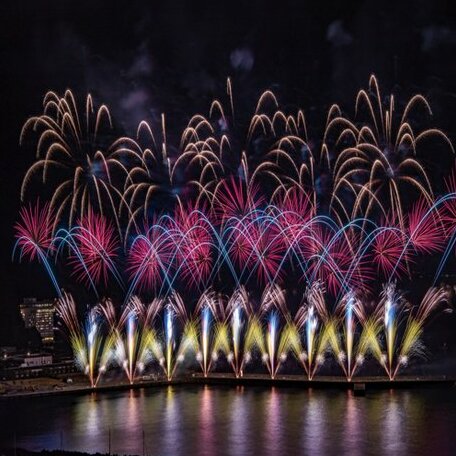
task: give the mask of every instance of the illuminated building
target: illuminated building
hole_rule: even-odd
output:
[[[26,298],[20,306],[20,311],[26,328],[36,328],[40,335],[43,343],[47,345],[54,343],[54,323],[55,305],[54,301],[49,300],[39,301],[34,298]]]

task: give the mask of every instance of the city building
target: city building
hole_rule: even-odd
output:
[[[23,358],[20,367],[38,367],[46,365],[50,365],[53,363],[53,359],[52,355],[44,353],[35,353],[33,354],[26,354]]]
[[[55,300],[47,300],[39,301],[35,298],[26,298],[20,306],[20,311],[26,328],[36,328],[40,335],[44,345],[52,345],[54,342],[54,326],[55,304]]]
[[[73,360],[62,360],[58,362],[54,361],[53,356],[47,353],[28,353],[24,354],[18,354],[0,360],[0,380],[11,380],[31,378],[42,377],[51,377],[77,373],[77,368]]]

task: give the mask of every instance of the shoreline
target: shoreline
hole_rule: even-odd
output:
[[[77,395],[128,390],[134,390],[147,388],[190,385],[214,385],[235,387],[239,386],[268,387],[274,386],[281,387],[288,387],[349,390],[356,390],[360,387],[364,390],[405,389],[437,387],[451,388],[456,386],[456,377],[450,376],[402,376],[392,380],[386,377],[371,376],[359,377],[350,381],[342,377],[332,376],[317,376],[310,380],[306,377],[301,375],[278,375],[273,379],[265,374],[248,374],[238,378],[227,374],[212,374],[206,377],[199,373],[175,378],[170,381],[163,379],[138,381],[132,384],[121,382],[109,383],[94,387],[79,384],[70,386],[64,386],[58,389],[54,389],[35,391],[19,391],[0,395],[0,401],[34,397],[42,397],[58,395]]]

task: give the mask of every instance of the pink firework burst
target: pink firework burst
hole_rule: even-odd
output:
[[[175,229],[170,231],[176,251],[176,258],[180,271],[180,275],[182,279],[194,285],[198,285],[204,283],[211,273],[213,264],[212,251],[213,243],[211,225],[209,221],[204,207],[199,208],[190,204],[185,207],[179,205],[175,211],[174,222]]]
[[[357,281],[361,281],[360,266],[352,273],[351,269],[353,256],[352,252],[352,248],[345,237],[340,236],[335,239],[333,238],[334,234],[326,228],[319,226],[315,226],[312,230],[312,236],[307,241],[307,248],[310,254],[309,256],[310,260],[308,268],[308,274],[312,276],[312,281],[319,280],[326,284],[327,291],[335,296],[340,290],[342,285],[349,287],[356,287],[360,285]],[[350,278],[346,276],[350,273]],[[345,282],[348,278],[348,283]]]
[[[404,250],[405,242],[404,237],[398,225],[387,221],[383,225],[381,229],[377,234],[372,244],[372,258],[373,262],[376,266],[378,271],[388,277],[392,274],[399,277],[407,272],[407,264],[410,260],[409,252]]]
[[[22,207],[20,211],[20,221],[15,224],[15,236],[17,240],[17,245],[21,251],[21,257],[27,257],[31,262],[37,257],[39,262],[41,260],[40,256],[49,250],[53,250],[52,237],[54,217],[48,202],[41,206],[38,200],[32,207],[31,203],[28,207]]]
[[[443,221],[436,209],[429,211],[429,206],[425,199],[421,199],[414,204],[408,216],[408,235],[415,249],[418,253],[431,254],[442,250],[444,246],[445,235]]]
[[[248,231],[253,255],[250,258],[249,263],[251,267],[256,269],[258,280],[262,283],[276,283],[280,278],[280,273],[279,269],[284,253],[284,246],[283,237],[279,229],[268,221],[252,224]]]
[[[164,227],[153,223],[151,228],[145,229],[145,234],[137,236],[134,240],[129,250],[127,271],[131,279],[137,279],[139,288],[143,290],[154,290],[161,285],[162,281],[163,275],[168,273],[171,259],[171,246],[169,240],[169,235]]]
[[[232,224],[228,230],[229,236],[227,236],[226,242],[229,254],[229,255],[236,265],[241,268],[247,264],[248,264],[253,255],[253,243],[252,243],[249,231],[250,224],[247,218]]]
[[[97,284],[102,281],[106,286],[108,280],[109,272],[114,272],[115,269],[114,262],[117,256],[117,252],[119,244],[114,227],[106,218],[89,210],[87,214],[80,219],[73,235],[80,257],[75,253],[71,258],[71,263],[74,269],[74,273],[78,280],[87,284],[91,281]]]
[[[217,215],[217,219],[223,221],[230,218],[235,217],[240,219],[259,207],[265,199],[259,195],[259,188],[257,185],[251,186],[247,184],[239,178],[237,179],[232,176],[230,179],[226,179],[221,183],[216,192],[216,203],[215,210]]]
[[[293,187],[285,193],[283,197],[278,203],[278,213],[277,220],[283,234],[283,239],[287,246],[288,247],[296,247],[303,233],[303,229],[315,215],[315,208],[308,195],[296,187]]]
[[[329,231],[326,235],[326,231],[316,220],[309,219],[307,225],[303,225],[296,234],[297,238],[295,248],[298,252],[301,259],[307,260],[322,251],[323,245],[323,239],[330,236]]]

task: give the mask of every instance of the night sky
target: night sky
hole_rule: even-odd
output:
[[[89,90],[98,102],[109,106],[115,120],[116,132],[132,134],[138,122],[144,118],[154,121],[165,111],[171,137],[179,132],[194,112],[207,112],[212,98],[224,92],[226,77],[231,75],[238,109],[251,109],[262,90],[272,88],[284,105],[302,106],[308,114],[310,125],[315,120],[317,137],[328,106],[336,101],[352,114],[355,92],[365,86],[371,72],[378,76],[385,93],[395,92],[405,99],[419,91],[429,98],[435,114],[433,124],[446,131],[454,142],[456,135],[454,115],[456,108],[456,16],[449,9],[450,1],[379,2],[372,0],[349,2],[332,2],[295,0],[266,3],[256,0],[242,2],[152,1],[130,1],[123,4],[111,1],[1,1],[0,54],[1,151],[0,296],[0,344],[7,336],[10,325],[17,317],[17,303],[25,296],[47,297],[53,294],[46,277],[38,266],[12,264],[13,230],[20,204],[20,186],[24,173],[34,160],[34,148],[18,146],[20,130],[28,116],[39,113],[43,96],[49,88],[62,93],[68,86],[82,99]]]

